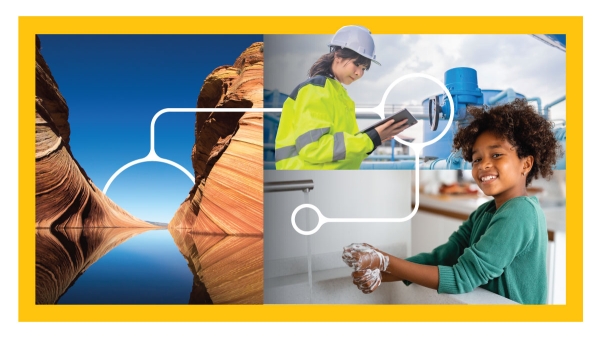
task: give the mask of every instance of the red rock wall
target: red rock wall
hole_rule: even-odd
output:
[[[263,108],[263,42],[258,42],[253,44],[238,57],[233,66],[223,66],[216,69],[206,78],[200,92],[197,103],[198,108],[216,108],[214,112],[200,112],[196,114],[195,143],[192,152],[192,162],[195,172],[196,182],[189,195],[176,212],[169,224],[169,229],[188,229],[196,233],[239,235],[263,235],[263,112],[219,112],[217,108]]]
[[[106,228],[90,227],[88,228],[70,228],[57,230],[46,228],[36,230],[36,242],[35,246],[36,252],[36,304],[56,304],[60,298],[90,266],[115,247],[132,237],[152,229],[153,228]]]
[[[211,235],[192,233],[190,229],[176,229],[168,228],[177,247],[188,262],[188,266],[194,277],[189,304],[263,304],[263,238],[258,236]]]
[[[151,228],[155,226],[134,217],[122,209],[102,193],[94,184],[72,155],[69,145],[70,129],[68,121],[69,110],[65,100],[61,94],[48,66],[40,52],[40,44],[38,38],[36,52],[36,191],[36,228],[48,228],[59,229],[79,227],[87,228],[92,227],[146,227]]]

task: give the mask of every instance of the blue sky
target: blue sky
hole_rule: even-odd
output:
[[[41,51],[69,107],[71,132],[70,144],[74,156],[98,188],[102,190],[110,177],[121,167],[131,161],[145,157],[150,150],[150,123],[155,113],[164,108],[194,108],[204,79],[219,65],[232,65],[238,56],[254,42],[263,41],[262,35],[40,35]],[[193,184],[185,174],[174,167],[162,163],[150,162],[132,166],[119,175],[111,184],[107,194],[115,202],[135,216],[147,221],[169,222],[177,208],[186,197]],[[158,118],[155,129],[155,151],[161,157],[176,162],[194,174],[191,162],[191,153],[194,142],[195,113],[167,113]]]

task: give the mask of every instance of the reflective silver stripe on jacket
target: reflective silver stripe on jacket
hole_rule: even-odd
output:
[[[296,145],[283,147],[275,150],[275,160],[276,162],[281,160],[290,158],[298,155],[299,151],[304,147],[309,144],[318,140],[322,136],[328,133],[331,128],[327,127],[325,128],[315,129],[306,132],[300,136],[296,140]]]
[[[292,145],[293,146],[288,146],[281,148],[275,150],[275,161],[277,162],[281,160],[293,157],[298,155],[297,151],[296,150],[296,146]]]
[[[311,143],[317,141],[322,136],[328,133],[330,129],[329,127],[325,127],[327,128],[323,128],[311,130],[303,134],[296,139],[296,148],[298,152],[300,152],[302,148]]]
[[[333,157],[333,161],[344,160],[346,156],[346,149],[344,137],[344,133],[342,132],[338,132],[334,134],[334,144]]]

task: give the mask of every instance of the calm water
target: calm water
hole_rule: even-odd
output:
[[[36,231],[36,303],[41,304],[175,304],[262,303],[263,277],[262,237],[241,237],[193,234],[187,231],[160,229],[155,230],[114,228],[108,229],[72,229],[60,231],[41,229]]]

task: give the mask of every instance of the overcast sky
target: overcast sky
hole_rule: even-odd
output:
[[[444,73],[448,70],[457,67],[470,67],[477,71],[479,88],[486,90],[504,90],[510,88],[528,98],[537,97],[542,100],[542,107],[565,95],[566,81],[565,52],[549,45],[530,35],[373,35],[376,46],[376,58],[383,66],[372,64],[362,79],[346,87],[350,96],[359,107],[375,106],[379,104],[387,87],[398,78],[413,73],[422,73],[430,75],[444,82]],[[320,55],[328,52],[327,45],[333,35],[265,35],[265,89],[276,89],[283,93],[289,94],[296,85],[307,78],[307,71]],[[411,112],[421,113],[420,108],[423,100],[430,96],[442,93],[442,89],[431,80],[415,78],[400,83],[393,88],[385,104],[398,104],[412,107]],[[565,119],[565,102],[555,105],[551,112],[551,119]]]

